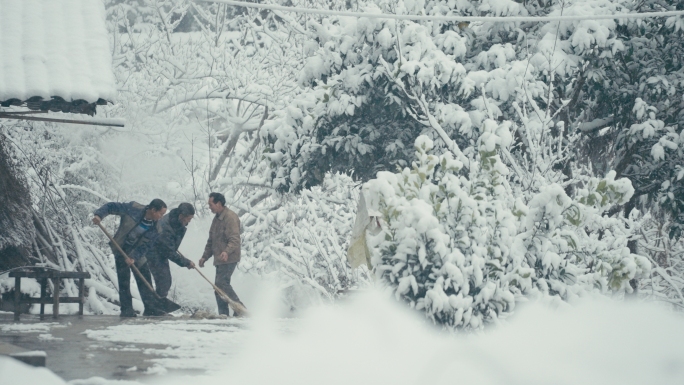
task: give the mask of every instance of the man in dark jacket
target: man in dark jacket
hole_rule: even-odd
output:
[[[151,277],[148,265],[146,261],[146,255],[161,233],[161,228],[158,222],[166,212],[168,206],[160,199],[154,199],[147,206],[134,202],[126,203],[110,202],[95,211],[92,221],[97,225],[103,219],[109,215],[116,215],[120,217],[120,224],[113,238],[117,243],[132,260],[127,261],[110,241],[110,246],[114,254],[117,273],[121,311],[121,317],[135,317],[130,289],[130,279],[131,271],[129,265],[135,263],[142,275],[151,283]],[[145,308],[144,315],[161,315],[165,313],[156,307],[156,299],[154,295],[135,273],[134,276]]]
[[[222,194],[214,192],[209,195],[209,205],[210,209],[215,215],[211,225],[209,237],[202,257],[199,261],[199,266],[204,268],[204,263],[213,256],[216,269],[216,273],[215,284],[227,294],[234,301],[242,304],[231,285],[231,277],[240,259],[241,252],[240,225],[240,220],[236,213],[225,207],[226,200]],[[229,315],[229,309],[227,304],[219,295],[215,293],[219,314]]]
[[[173,209],[160,220],[160,224],[162,232],[149,254],[148,259],[150,265],[150,269],[155,281],[155,287],[157,294],[161,297],[167,296],[172,283],[172,279],[169,266],[169,259],[179,266],[191,269],[195,267],[194,263],[188,259],[180,255],[177,251],[187,230],[187,226],[192,219],[195,213],[194,207],[189,203],[181,203],[177,208]]]

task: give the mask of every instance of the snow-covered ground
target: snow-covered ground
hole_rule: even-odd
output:
[[[156,349],[144,349],[144,353],[158,355],[164,357],[151,360],[156,366],[171,369],[199,369],[211,371],[221,368],[224,363],[233,360],[246,336],[244,320],[173,320],[153,324],[147,323],[128,323],[100,330],[89,330],[84,333],[90,338],[99,341],[121,342],[133,347],[139,344],[162,344],[167,346]]]
[[[167,368],[202,368],[208,371],[203,375],[151,375],[142,382],[148,383],[209,385],[231,383],[242,384],[448,384],[459,383],[482,384],[684,384],[684,318],[653,304],[611,301],[603,299],[585,300],[574,305],[528,303],[503,324],[491,328],[483,333],[453,336],[433,329],[410,312],[377,293],[363,293],[336,305],[311,308],[298,319],[282,320],[258,311],[250,320],[174,320],[157,323],[125,323],[102,330],[85,332],[93,340],[168,345],[167,350],[153,352],[165,356],[155,361],[154,372],[164,374]],[[12,361],[0,360],[0,384],[64,384],[60,379],[49,377],[43,370],[31,369]],[[92,378],[70,381],[74,385],[105,385],[140,384],[136,382]]]

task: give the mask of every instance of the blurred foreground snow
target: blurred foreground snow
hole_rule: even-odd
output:
[[[194,327],[198,336],[174,333],[183,321],[168,321],[178,326],[162,328],[157,324],[148,324],[149,331],[138,330],[136,336],[146,336],[145,343],[159,342],[183,347],[184,351],[201,350],[214,367],[212,371],[200,376],[151,376],[145,383],[212,385],[231,383],[241,384],[443,384],[466,383],[479,384],[684,384],[684,318],[652,304],[594,299],[554,309],[536,302],[522,306],[508,322],[479,334],[451,336],[427,327],[416,315],[375,292],[361,294],[338,305],[310,308],[300,319],[287,321],[258,314],[247,322],[248,329],[242,332],[239,352],[225,356],[220,344],[206,345],[208,339],[199,337],[200,333],[211,332],[211,322]],[[24,368],[21,364],[5,360],[0,362],[3,374],[0,378],[0,384],[63,384],[59,379],[46,383],[44,371]],[[131,335],[130,325],[119,325],[94,338],[116,339]],[[121,385],[125,382],[94,378],[72,381],[73,385]],[[163,365],[180,367],[168,359]],[[226,357],[223,364],[211,357]],[[188,359],[179,355],[178,360]]]

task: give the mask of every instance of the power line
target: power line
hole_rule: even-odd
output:
[[[195,0],[202,2],[210,2],[219,3],[242,7],[311,14],[378,19],[388,19],[422,21],[443,21],[466,22],[541,22],[564,21],[598,20],[615,19],[640,19],[661,17],[684,16],[684,11],[673,11],[638,13],[625,13],[601,15],[576,15],[542,16],[463,16],[429,15],[400,15],[377,13],[342,11],[315,9],[283,6],[272,4],[264,4],[230,0]]]

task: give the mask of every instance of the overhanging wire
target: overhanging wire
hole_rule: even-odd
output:
[[[564,21],[599,20],[624,19],[642,19],[660,17],[669,17],[684,16],[684,10],[656,12],[632,13],[626,13],[599,15],[575,15],[541,16],[458,16],[436,15],[405,15],[363,12],[341,11],[305,8],[283,6],[272,4],[249,3],[249,2],[229,0],[195,0],[199,2],[211,2],[231,5],[241,7],[254,8],[288,12],[334,16],[352,17],[374,19],[388,19],[422,21],[442,21],[465,22],[541,22]]]

